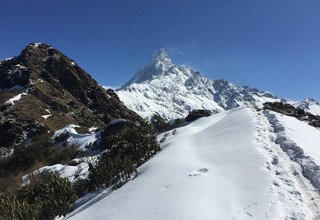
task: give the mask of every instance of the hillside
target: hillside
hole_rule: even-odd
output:
[[[113,90],[105,90],[87,73],[72,60],[58,50],[46,44],[41,43],[37,44],[31,43],[23,50],[20,55],[0,62],[0,219],[50,219],[67,211],[73,203],[74,199],[88,192],[104,187],[119,187],[134,176],[136,167],[142,164],[159,150],[152,127],[134,112],[130,110],[123,104]],[[55,203],[50,210],[46,203]],[[63,184],[65,188],[58,190],[59,184]],[[62,200],[59,196],[70,199]]]

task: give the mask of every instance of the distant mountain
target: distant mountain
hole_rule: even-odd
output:
[[[262,91],[244,86],[239,86],[225,80],[212,80],[205,77],[200,73],[185,65],[179,66],[173,64],[169,56],[162,49],[152,55],[151,63],[137,72],[117,93],[120,99],[124,102],[127,107],[136,112],[141,116],[145,118],[150,118],[153,114],[158,114],[167,120],[184,117],[193,109],[205,109],[213,111],[219,111],[226,110],[241,106],[261,106],[263,102],[270,101],[274,101],[278,100],[276,96],[268,92]]]
[[[159,51],[153,53],[152,57],[148,66],[139,70],[134,76],[134,77],[127,82],[127,83],[122,86],[122,88],[125,88],[129,86],[134,83],[140,83],[151,79],[155,76],[159,75],[171,68],[171,67],[175,65],[173,64],[170,57],[166,54],[164,49],[160,49]]]

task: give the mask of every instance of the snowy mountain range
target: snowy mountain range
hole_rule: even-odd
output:
[[[239,86],[225,80],[212,80],[205,77],[200,73],[185,65],[179,66],[175,65],[163,49],[153,54],[152,58],[149,64],[140,70],[126,83],[117,91],[117,94],[127,107],[137,113],[144,118],[150,118],[157,113],[166,120],[169,121],[173,119],[185,117],[191,110],[198,109],[206,109],[215,112],[219,112],[242,106],[251,106],[261,108],[264,102],[268,102],[281,101],[276,96],[269,92],[263,91],[245,86]],[[311,99],[307,99],[301,102],[290,102],[296,106],[320,115],[320,107],[319,103]]]

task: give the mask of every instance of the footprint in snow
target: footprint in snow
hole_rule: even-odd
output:
[[[188,175],[191,176],[198,176],[207,172],[208,172],[208,169],[206,168],[202,168],[198,170],[197,170],[190,174]]]

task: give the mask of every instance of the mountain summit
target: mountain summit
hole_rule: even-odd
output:
[[[171,59],[167,54],[163,48],[158,51],[154,52],[150,61],[149,65],[141,69],[126,83],[121,88],[125,88],[134,83],[140,83],[145,81],[150,80],[154,77],[153,76],[159,75],[163,73],[169,69],[174,65],[171,60]]]
[[[136,112],[141,116],[145,118],[151,118],[153,115],[158,114],[167,120],[185,117],[191,111],[197,109],[204,109],[217,112],[230,109],[241,106],[249,105],[254,106],[261,106],[264,101],[274,101],[278,99],[271,93],[250,88],[246,86],[239,86],[225,80],[211,80],[201,75],[200,73],[185,65],[179,66],[173,64],[169,56],[162,49],[153,54],[150,64],[136,73],[133,78],[124,85],[117,93],[119,97],[127,107]]]

